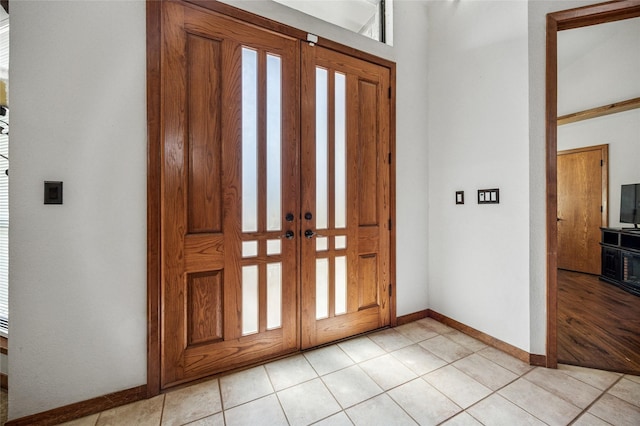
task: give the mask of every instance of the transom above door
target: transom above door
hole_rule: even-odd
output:
[[[161,2],[159,185],[160,282],[156,316],[159,330],[159,389],[167,387],[389,325],[391,320],[391,219],[393,214],[391,192],[390,68],[319,46],[311,46],[290,35],[263,28],[220,13],[177,2]],[[150,280],[150,308],[155,304]]]

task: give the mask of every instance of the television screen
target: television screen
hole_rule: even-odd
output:
[[[625,223],[640,224],[640,184],[630,184],[626,185],[622,185],[621,190],[620,220],[621,223]]]

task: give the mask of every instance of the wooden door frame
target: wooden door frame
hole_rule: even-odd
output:
[[[547,305],[546,366],[550,368],[557,368],[557,306],[558,298],[557,293],[558,287],[557,274],[557,116],[557,31],[572,29],[633,18],[640,17],[640,0],[625,0],[604,3],[547,14],[546,37],[546,209],[547,285]]]
[[[158,395],[161,391],[161,294],[162,283],[161,262],[161,169],[162,165],[161,122],[161,65],[162,3],[169,0],[146,0],[146,19],[147,87],[147,136],[148,140],[147,169],[147,397]],[[396,103],[395,83],[396,77],[396,63],[324,38],[318,38],[317,45],[386,67],[390,72],[391,102],[389,110],[389,149],[391,154],[390,173],[390,224],[396,224],[395,197],[396,169],[395,163]],[[209,0],[186,0],[181,3],[194,5],[273,31],[295,37],[302,41],[306,41],[307,33],[303,31],[225,4]],[[390,280],[395,285],[396,269],[396,235],[395,226],[391,226],[390,237]],[[396,290],[390,298],[390,319],[392,327],[397,324],[396,311]]]

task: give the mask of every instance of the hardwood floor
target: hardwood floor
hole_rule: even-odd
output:
[[[599,280],[597,276],[558,269],[558,361],[562,363],[621,372],[629,374],[640,375],[640,297],[631,294],[613,285]]]

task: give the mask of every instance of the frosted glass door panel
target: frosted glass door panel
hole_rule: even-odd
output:
[[[258,108],[257,99],[257,52],[247,48],[242,48],[242,232],[254,232],[258,230],[257,197],[258,184],[257,179],[258,163],[257,112]]]
[[[316,229],[327,229],[328,225],[328,199],[329,195],[328,188],[328,74],[326,69],[317,67],[316,72],[316,176]]]
[[[347,312],[347,275],[346,256],[335,257],[335,314],[340,315]]]
[[[267,265],[267,329],[273,329],[281,327],[282,298],[282,271],[281,263],[273,263]]]
[[[256,241],[243,241],[242,244],[242,257],[245,258],[256,257],[258,254],[258,242]]]
[[[244,266],[242,269],[242,335],[246,335],[256,333],[258,332],[258,313],[259,309],[258,300],[258,266],[253,265],[251,266]]]
[[[328,295],[329,289],[329,268],[328,259],[316,259],[316,319],[328,318],[329,312],[329,299]]]
[[[267,55],[267,166],[267,231],[281,230],[281,61],[280,57],[272,55]]]
[[[267,254],[268,256],[281,254],[281,241],[279,240],[267,240]]]
[[[335,132],[334,150],[335,154],[335,169],[334,173],[335,191],[335,197],[334,201],[335,209],[335,228],[342,229],[346,228],[346,189],[347,185],[346,178],[346,159],[347,155],[346,148],[346,89],[345,74],[335,72],[335,116],[334,120]]]

